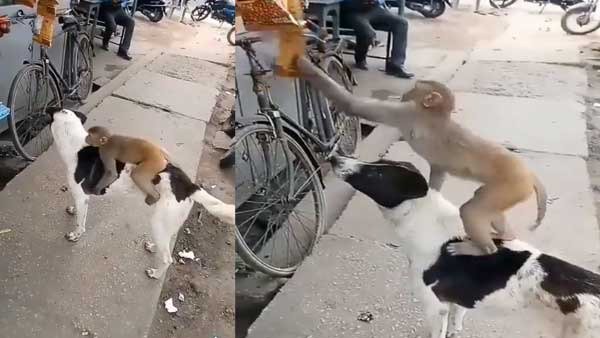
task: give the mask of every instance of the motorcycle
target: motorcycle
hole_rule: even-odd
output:
[[[583,2],[583,0],[523,0],[526,2],[530,2],[538,5],[542,7],[539,13],[541,14],[545,9],[546,5],[551,4],[556,5],[560,7],[565,11],[566,11],[573,6]],[[502,8],[506,8],[517,2],[517,0],[489,0],[490,5],[495,8],[498,9]]]
[[[440,16],[444,13],[446,8],[446,4],[451,7],[452,7],[451,3],[447,0],[405,0],[405,7],[417,12],[421,13],[424,17],[429,18],[436,18]]]
[[[598,0],[593,0],[589,2],[579,4],[568,9],[563,15],[561,19],[561,26],[563,30],[569,34],[576,35],[584,35],[596,31],[600,26],[600,19],[595,12],[597,8]],[[582,30],[578,30],[578,28],[583,28]],[[574,24],[570,23],[574,20]]]
[[[163,0],[138,0],[136,11],[138,11],[148,18],[148,20],[155,23],[161,21],[166,13],[167,2]],[[133,15],[133,2],[130,2],[127,7],[128,14]]]
[[[235,4],[224,0],[208,0],[192,10],[191,15],[192,20],[197,22],[206,19],[210,15],[214,19],[220,22],[227,22],[233,26],[227,34],[227,40],[231,45],[235,45]]]

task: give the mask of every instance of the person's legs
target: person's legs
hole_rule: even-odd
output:
[[[128,53],[133,35],[135,24],[135,22],[133,18],[126,14],[124,10],[121,7],[115,14],[115,19],[116,23],[124,27],[124,36],[123,41],[119,48],[118,54],[123,58],[130,59]]]
[[[354,30],[356,35],[355,58],[357,68],[366,69],[366,57],[370,46],[377,34],[369,22],[369,17],[367,13],[353,13],[351,14],[347,14],[347,18],[348,22]]]
[[[105,23],[105,27],[102,44],[102,49],[108,50],[110,40],[113,34],[116,30],[115,11],[110,8],[102,8],[99,14],[99,19]]]
[[[407,42],[408,36],[408,22],[404,17],[394,14],[383,8],[379,7],[372,11],[371,22],[375,25],[391,31],[393,36],[391,58],[386,65],[386,72],[404,78],[409,78],[413,75],[404,70],[404,65],[406,57]]]

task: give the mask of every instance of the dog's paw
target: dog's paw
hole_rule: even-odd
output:
[[[76,242],[81,238],[82,234],[83,233],[81,233],[74,231],[66,234],[65,237],[68,241],[75,242]]]
[[[158,279],[159,277],[157,271],[158,270],[153,268],[149,268],[145,271],[147,275],[147,276],[152,279]]]
[[[151,253],[155,253],[156,251],[156,245],[152,242],[148,240],[144,242],[144,249],[149,252]]]
[[[73,206],[68,206],[65,210],[68,215],[74,216],[76,213],[76,208]]]

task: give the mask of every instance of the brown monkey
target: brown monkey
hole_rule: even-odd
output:
[[[96,190],[100,191],[111,183],[117,179],[116,160],[126,163],[137,164],[131,173],[131,178],[142,191],[147,194],[145,201],[149,206],[156,203],[160,197],[160,193],[155,188],[152,182],[155,176],[163,170],[167,164],[167,160],[161,148],[143,139],[135,138],[119,135],[113,135],[104,127],[95,126],[88,129],[88,135],[85,140],[87,144],[94,146],[99,148],[100,157],[104,165],[105,170],[104,174],[96,186]]]
[[[464,254],[477,255],[494,253],[497,249],[492,239],[492,228],[496,230],[498,238],[509,240],[515,238],[505,219],[504,212],[520,202],[526,200],[534,190],[537,196],[538,216],[532,230],[540,225],[546,211],[546,192],[538,178],[531,172],[520,158],[500,145],[477,136],[451,119],[451,114],[454,110],[455,99],[451,90],[444,85],[434,81],[417,81],[414,87],[404,94],[401,101],[388,101],[354,96],[305,58],[299,58],[298,67],[303,77],[347,114],[399,128],[403,136],[414,151],[427,160],[431,167],[430,178],[430,188],[440,191],[447,173],[484,184],[474,192],[474,197],[461,206],[460,211],[465,230],[473,242],[467,241],[453,244],[450,250],[456,254]]]

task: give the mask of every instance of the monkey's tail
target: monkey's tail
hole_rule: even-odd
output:
[[[537,218],[535,224],[529,229],[532,231],[536,229],[540,226],[543,219],[545,217],[547,205],[547,193],[544,186],[537,176],[534,175],[534,188],[536,195],[538,210]]]
[[[191,199],[205,207],[211,214],[217,217],[223,221],[234,226],[235,222],[235,206],[232,204],[227,204],[223,202],[211,195],[203,189],[199,188],[198,190],[191,195]]]

